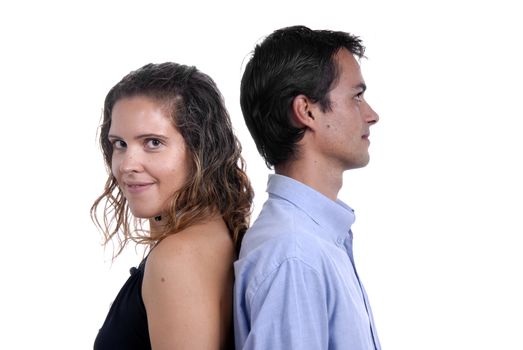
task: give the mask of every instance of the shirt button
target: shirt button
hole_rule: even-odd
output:
[[[342,245],[344,241],[345,240],[341,237],[338,237],[337,240],[338,245]]]

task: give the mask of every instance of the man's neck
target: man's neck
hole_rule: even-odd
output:
[[[275,166],[275,173],[289,177],[306,185],[314,189],[334,201],[337,200],[338,193],[341,188],[343,181],[343,172],[332,169],[332,167],[324,167],[314,162],[309,162],[297,160],[292,160]]]

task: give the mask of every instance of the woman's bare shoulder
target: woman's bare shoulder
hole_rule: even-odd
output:
[[[224,222],[220,219],[210,221],[190,226],[182,231],[171,235],[162,240],[151,252],[147,260],[146,271],[156,270],[160,269],[166,272],[179,273],[186,271],[190,271],[193,273],[215,273],[217,268],[225,268],[231,266],[234,259],[234,246],[228,230]]]
[[[223,333],[221,327],[230,315],[231,305],[227,304],[226,312],[223,311],[224,300],[231,300],[232,280],[232,264],[234,257],[234,248],[225,224],[220,224],[220,219],[192,226],[162,240],[150,253],[147,259],[142,287],[142,296],[146,308],[152,345],[164,344],[166,348],[182,348],[181,344],[190,344],[189,348],[217,348]]]

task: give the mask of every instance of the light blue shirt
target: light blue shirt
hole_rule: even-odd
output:
[[[308,349],[379,350],[380,346],[367,296],[354,266],[351,226],[355,219],[353,210],[341,201],[333,201],[311,188],[290,178],[279,175],[270,175],[267,190],[269,197],[257,219],[243,239],[239,260],[235,262],[234,319],[236,349],[262,349],[273,350]]]

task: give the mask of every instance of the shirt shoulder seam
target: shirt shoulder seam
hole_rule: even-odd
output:
[[[255,290],[250,299],[249,302],[250,303],[255,299],[261,288],[260,287],[266,282],[268,278],[281,268],[282,266],[283,265],[291,261],[296,261],[302,264],[308,268],[310,270],[318,277],[322,276],[321,275],[315,268],[300,258],[296,256],[289,256],[284,259],[276,266],[264,276],[262,280],[259,282],[255,288],[252,288]]]

